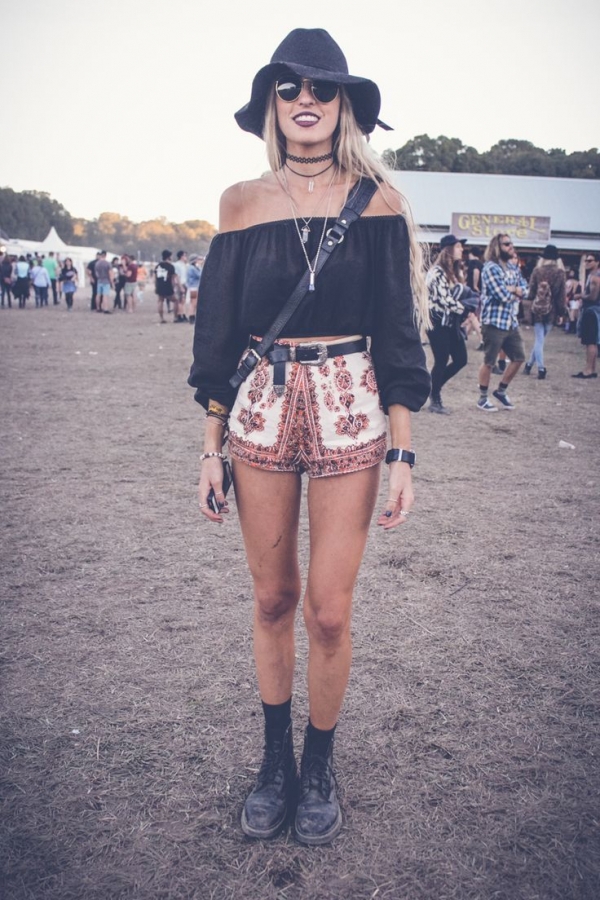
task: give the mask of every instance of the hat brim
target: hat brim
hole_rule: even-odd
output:
[[[344,86],[348,94],[355,117],[362,131],[366,134],[371,133],[378,124],[386,130],[393,130],[378,119],[381,100],[378,86],[368,79],[343,73],[294,64],[282,63],[272,63],[259,70],[253,81],[250,101],[235,114],[236,121],[241,128],[262,138],[263,134],[266,104],[269,91],[276,80],[285,73],[290,71],[304,79],[333,81]]]

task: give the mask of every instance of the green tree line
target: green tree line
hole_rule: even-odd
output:
[[[0,228],[7,237],[35,241],[43,240],[53,225],[64,242],[76,246],[92,246],[140,257],[147,260],[159,257],[163,249],[182,250],[191,253],[205,254],[216,231],[213,225],[203,220],[189,220],[182,223],[173,223],[162,217],[137,223],[117,213],[104,212],[98,218],[91,220],[73,217],[62,205],[44,192],[34,191],[17,192],[7,187],[0,189]]]
[[[474,148],[463,144],[460,139],[441,136],[433,138],[423,134],[411,139],[398,149],[385,151],[384,156],[388,164],[394,169],[462,173],[479,173],[570,178],[600,179],[600,154],[597,148],[569,153],[559,149],[544,150],[528,141],[513,139],[499,141],[487,151],[480,153]]]
[[[162,217],[137,223],[117,213],[104,212],[98,218],[91,220],[72,217],[63,205],[44,192],[32,190],[18,192],[6,187],[0,189],[0,228],[8,237],[29,240],[43,240],[52,225],[66,243],[82,246],[95,246],[148,259],[157,258],[164,248],[205,254],[216,231],[213,225],[203,220],[189,220],[182,223],[173,223]],[[465,173],[480,173],[600,179],[600,154],[597,148],[569,153],[559,149],[544,150],[528,141],[514,139],[502,140],[483,153],[455,138],[420,135],[411,139],[398,149],[385,151],[384,159],[393,169]]]

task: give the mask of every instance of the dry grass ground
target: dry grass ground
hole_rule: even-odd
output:
[[[547,343],[548,381],[519,376],[511,393],[518,409],[486,416],[475,408],[478,352],[444,394],[455,415],[443,419],[425,411],[415,417],[417,506],[408,526],[387,535],[373,530],[356,591],[353,674],[338,734],[336,757],[346,826],[331,848],[303,849],[288,835],[268,844],[249,842],[237,827],[241,805],[259,763],[262,726],[251,655],[251,594],[235,513],[222,529],[199,518],[194,486],[203,419],[185,382],[190,359],[191,327],[157,326],[151,294],[136,315],[93,316],[82,299],[70,316],[62,309],[0,311],[2,354],[2,648],[0,853],[5,900],[343,900],[596,900],[600,894],[599,788],[598,451],[599,382],[571,380],[584,358],[577,339],[554,331]],[[307,647],[298,627],[298,682],[293,702],[299,743],[307,710],[303,676]],[[558,449],[560,438],[575,444],[575,450]]]

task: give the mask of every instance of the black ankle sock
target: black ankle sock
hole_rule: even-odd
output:
[[[488,387],[486,386],[479,385],[480,395],[483,397],[487,397],[488,393]]]
[[[508,386],[508,384],[501,381],[498,387],[498,391],[501,393],[505,393]]]
[[[265,731],[267,736],[276,739],[281,738],[291,722],[291,709],[292,697],[288,700],[281,704],[268,704],[262,701],[263,712],[265,719]]]
[[[336,726],[329,730],[324,730],[318,729],[309,721],[306,732],[306,736],[305,751],[307,755],[311,755],[323,757],[327,757],[328,752],[335,733]]]

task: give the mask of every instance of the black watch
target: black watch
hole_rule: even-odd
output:
[[[409,451],[402,449],[390,449],[386,455],[385,462],[389,465],[390,463],[398,461],[408,463],[411,469],[414,467],[416,460],[416,455],[413,451]]]

